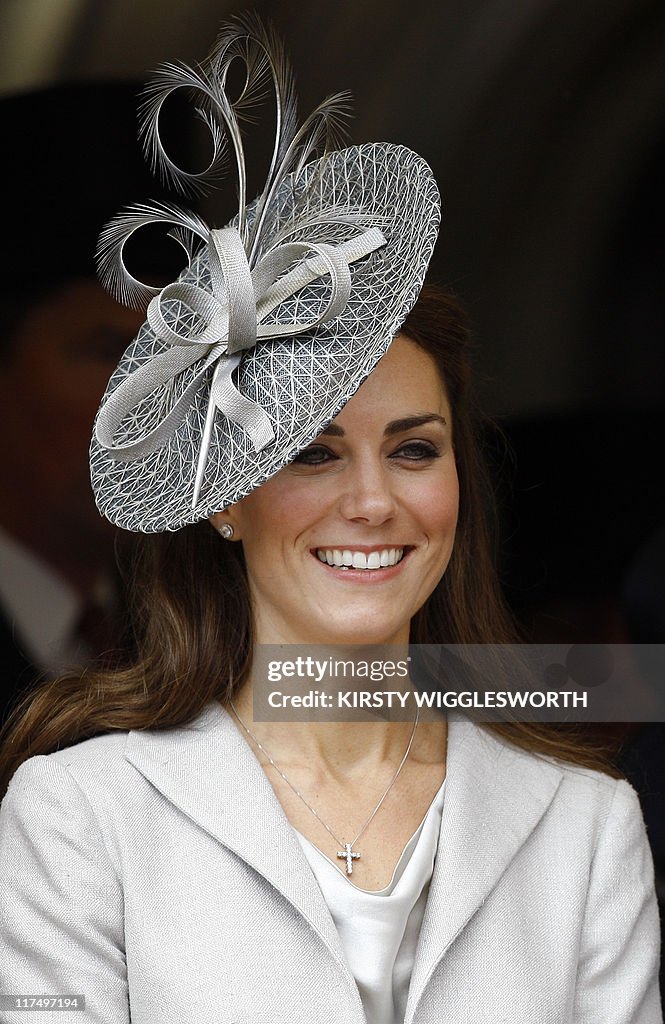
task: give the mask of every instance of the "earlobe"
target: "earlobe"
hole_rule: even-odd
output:
[[[239,539],[236,534],[236,529],[222,513],[216,513],[209,517],[209,522],[218,532],[223,539],[229,541],[233,539]]]

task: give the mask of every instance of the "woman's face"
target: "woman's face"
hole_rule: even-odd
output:
[[[231,521],[243,546],[255,615],[258,643],[408,643],[410,621],[441,579],[452,552],[458,511],[458,487],[449,406],[434,360],[410,339],[399,335],[369,377],[330,425],[286,467],[244,499],[212,517],[213,525]]]

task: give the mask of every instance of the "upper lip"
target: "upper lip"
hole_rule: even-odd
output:
[[[314,553],[318,550],[347,550],[369,554],[373,552],[380,552],[385,550],[398,549],[402,549],[405,551],[413,545],[407,545],[400,542],[385,542],[381,544],[369,545],[357,544],[349,542],[344,543],[318,544],[311,549]]]

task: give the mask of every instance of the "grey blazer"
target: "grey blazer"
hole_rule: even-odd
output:
[[[95,738],[47,757],[32,757],[16,774],[0,812],[0,993],[85,994],[86,1012],[3,1012],[7,1024],[327,1024],[363,1024],[363,1009],[328,910],[298,842],[257,760],[225,711],[213,703],[192,725],[165,732],[133,732]],[[654,1024],[662,1022],[657,981],[659,934],[652,862],[637,797],[627,783],[524,753],[464,720],[451,717],[445,799],[439,845],[405,1013],[408,1024]]]

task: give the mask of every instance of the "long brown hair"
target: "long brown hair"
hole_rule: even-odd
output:
[[[207,521],[170,533],[137,538],[126,571],[129,578],[130,607],[136,654],[127,665],[108,670],[99,669],[41,684],[17,706],[0,734],[0,794],[4,793],[13,772],[29,756],[47,753],[89,737],[116,730],[169,728],[188,723],[213,699],[226,704],[249,677],[253,644],[252,612],[241,544],[224,544]],[[518,638],[501,597],[494,564],[490,531],[492,495],[478,447],[480,418],[473,405],[468,355],[469,331],[465,313],[451,293],[426,285],[401,330],[434,358],[447,392],[453,416],[453,437],[460,484],[460,515],[453,554],[445,576],[413,620],[411,638],[413,643],[514,643]],[[579,729],[534,723],[494,723],[484,726],[525,750],[616,775],[604,749],[578,735]]]

